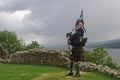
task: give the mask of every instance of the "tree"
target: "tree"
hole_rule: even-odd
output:
[[[32,41],[32,43],[28,44],[25,49],[25,50],[37,48],[43,48],[42,44],[41,47],[38,42],[35,40],[36,41]]]
[[[5,49],[10,53],[8,54],[10,54],[23,49],[23,41],[18,39],[16,33],[15,32],[11,32],[7,30],[3,30],[5,31],[0,31],[0,42],[4,48]]]
[[[85,57],[85,61],[91,62],[99,65],[104,65],[109,66],[109,67],[118,69],[119,68],[120,69],[117,65],[117,63],[113,62],[112,59],[107,52],[102,46],[98,46],[100,47],[95,47],[97,48],[93,49],[93,52],[85,51],[85,55],[84,53]]]
[[[84,59],[87,63],[87,61],[92,62],[93,60],[92,56],[92,52],[91,52],[88,50],[84,50]]]
[[[103,64],[104,65],[105,64],[108,57],[108,54],[106,50],[104,50],[104,48],[100,46],[100,47],[95,48],[93,51],[92,56],[93,62],[95,62],[97,64]]]

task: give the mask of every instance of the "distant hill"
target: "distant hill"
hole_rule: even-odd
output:
[[[112,39],[114,40],[110,40],[99,42],[94,42],[90,43],[88,42],[86,46],[86,47],[93,48],[98,46],[102,46],[106,48],[120,48],[120,39]]]
[[[110,40],[99,42],[87,42],[85,46],[83,47],[90,48],[94,48],[98,46],[102,46],[106,48],[120,48],[120,39],[113,39],[115,40]],[[44,47],[48,48],[59,49],[63,49],[61,50],[66,49],[68,48],[67,44],[55,44],[51,45],[48,45],[50,46],[46,45]]]

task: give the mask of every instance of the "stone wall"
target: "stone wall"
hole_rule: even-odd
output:
[[[111,69],[110,67],[101,65],[97,65],[93,63],[89,62],[80,62],[80,66],[81,70],[86,71],[96,71],[109,75],[113,77],[119,78],[120,80],[120,71],[119,71],[115,69]]]
[[[63,55],[66,53],[56,50],[49,49],[43,48],[41,49],[33,49],[25,51],[16,52],[16,53],[10,55],[10,62],[15,63],[24,63],[39,64],[48,64],[58,66],[67,66],[68,62],[68,59]]]
[[[41,49],[33,49],[25,51],[17,52],[13,54],[10,55],[10,62],[15,63],[24,63],[39,64],[48,64],[58,66],[69,67],[69,59],[64,55],[67,53],[62,52],[62,51],[50,49],[43,48]],[[80,62],[80,69],[83,71],[97,71],[101,72],[105,74],[107,74],[114,77],[120,78],[120,72],[117,70],[109,68],[111,67],[106,66],[98,65],[88,62]]]

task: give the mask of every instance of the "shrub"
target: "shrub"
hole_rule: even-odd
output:
[[[99,47],[94,48],[92,52],[88,51],[85,51],[84,56],[85,56],[85,60],[89,62],[90,62],[100,65],[104,65],[105,67],[105,65],[110,67],[113,68],[119,69],[119,66],[118,68],[117,63],[113,62],[112,59],[104,48],[104,47],[99,46]]]

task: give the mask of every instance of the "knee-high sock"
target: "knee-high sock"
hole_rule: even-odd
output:
[[[69,63],[70,67],[70,72],[73,73],[73,62],[72,61]]]
[[[79,73],[80,75],[80,67],[78,62],[76,65],[75,63],[75,67],[78,75]]]

